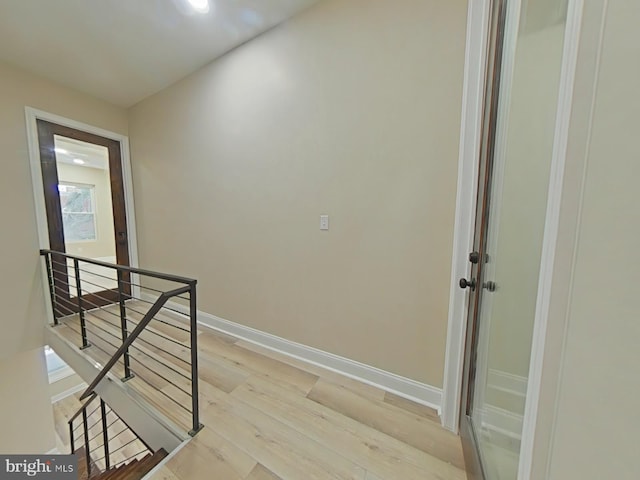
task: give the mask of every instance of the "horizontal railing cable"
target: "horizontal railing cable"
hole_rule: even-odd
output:
[[[52,264],[60,266],[68,270],[67,274],[72,277],[76,279],[75,272],[75,268],[73,264],[66,264],[52,260]],[[119,281],[125,284],[138,287],[147,290],[153,291],[159,293],[164,293],[164,291],[159,289],[127,281],[123,279]],[[116,282],[118,281],[117,278],[112,277],[79,268],[78,271],[86,273],[88,275],[100,277],[109,280]],[[180,295],[176,295],[175,298],[179,298],[188,301],[189,299]],[[80,275],[81,281],[88,281]],[[106,288],[104,289],[112,290],[118,288],[116,287],[112,288]],[[97,285],[97,286],[105,287],[101,285]]]
[[[189,409],[185,407],[175,399],[160,389],[156,391],[161,394],[189,413],[193,413]],[[138,372],[137,371],[137,376],[146,383],[151,386],[153,386],[153,382],[151,382]]]
[[[138,438],[134,438],[116,449],[111,451],[110,452],[111,455],[115,454],[118,451],[124,448],[134,442],[138,440]],[[94,460],[96,462],[98,462],[106,458],[106,456],[103,456]]]
[[[173,327],[184,331],[189,332],[190,330],[180,326],[172,324],[162,320],[156,318],[157,321],[164,323]],[[180,315],[184,317],[185,315],[184,313],[177,310],[169,307],[163,306],[161,310],[167,310],[175,313]],[[131,298],[135,300],[147,304],[152,305],[155,303],[150,301],[135,297]],[[142,313],[134,309],[129,305],[127,305],[127,308],[139,314],[143,315]]]
[[[102,421],[99,418],[98,420],[91,425],[92,426],[87,427],[88,432],[89,431],[99,423]],[[88,417],[90,416],[89,414]]]
[[[148,345],[152,348],[160,350],[160,351],[169,355],[176,359],[181,361],[189,365],[189,362],[180,357],[179,357],[172,353],[161,348],[157,345],[155,345],[141,337],[138,337],[138,340]],[[105,319],[100,319],[115,328],[118,326],[114,324]],[[130,347],[135,349],[140,350],[135,344]],[[134,325],[138,325],[132,321],[130,322]],[[182,345],[185,348],[189,348],[188,346]],[[166,339],[166,337],[160,335],[161,337]],[[151,331],[148,332],[151,333]],[[141,352],[146,353],[147,352]]]
[[[104,332],[117,340],[121,341],[121,338],[117,335],[103,328],[96,323],[87,317],[86,322],[96,328]],[[94,317],[97,318],[101,318],[99,317]],[[116,345],[116,349],[118,348]]]
[[[135,283],[123,279],[119,281],[124,284],[159,293],[163,293],[163,290]],[[79,268],[78,270],[85,273],[89,275],[96,276],[117,282],[117,278],[111,277],[87,270]],[[188,301],[189,298],[178,295],[174,298],[179,298]],[[67,268],[74,270],[73,264]],[[57,264],[63,266],[65,265],[58,262],[53,262]],[[83,276],[81,274],[80,276],[83,281],[87,281],[81,277]]]
[[[188,349],[191,347],[177,340],[150,329],[144,331],[150,333],[176,344],[184,348]],[[103,307],[98,305],[83,298],[83,303],[86,303],[119,319],[121,319],[119,315],[113,312],[108,311]],[[78,305],[74,305],[72,301],[65,298],[58,298],[58,301],[62,301],[73,306],[75,309]],[[85,310],[85,312],[95,316],[105,321],[105,319],[95,314],[95,309]],[[138,323],[127,316],[126,321],[137,327]],[[78,313],[65,306],[65,309],[73,314],[77,314]],[[153,321],[159,321],[154,316]],[[61,287],[55,286],[63,291],[64,291]]]
[[[119,347],[116,345],[115,345],[105,338],[97,333],[97,332],[94,331],[89,333],[92,335],[114,348],[116,351]],[[112,353],[104,352],[107,353],[108,355],[112,355]]]
[[[138,358],[137,357],[133,357],[133,358],[136,362],[155,375],[161,378],[170,384],[174,386],[184,393],[189,396],[192,394],[183,389],[174,382],[159,373],[151,368],[143,362]]]
[[[81,288],[81,292],[88,294],[112,304],[116,304],[113,300],[109,299],[89,290]],[[86,283],[103,289],[103,291],[116,291],[118,287],[111,288],[107,288],[103,285],[97,284],[82,278],[81,275],[81,283]],[[172,327],[189,333],[189,329],[171,323],[161,319],[155,318],[155,320]],[[135,300],[147,304],[152,305],[155,303],[129,294],[125,294],[128,300]],[[164,306],[161,309],[173,312],[182,316],[186,316],[184,313],[170,307]],[[59,279],[59,283],[69,286],[71,290],[76,291],[77,287]],[[128,309],[143,316],[145,314],[127,304],[127,309]],[[188,298],[178,296],[175,298],[183,298],[184,300],[188,300]],[[75,279],[75,275],[69,274],[69,276]],[[69,293],[57,286],[55,286],[64,292]],[[114,315],[119,316],[112,312],[108,312]],[[101,308],[95,304],[91,304],[99,308]]]
[[[160,364],[184,378],[190,381],[190,377],[169,365],[162,362],[156,358],[144,351],[134,345],[130,346],[138,352],[142,354]],[[134,357],[132,358],[136,358],[138,357]]]
[[[40,251],[42,255],[49,254],[52,258],[56,256],[70,258],[81,262],[100,266],[112,269],[117,269],[124,272],[139,274],[141,275],[168,281],[189,285],[193,283],[194,279],[174,275],[161,273],[139,268],[121,265],[116,265],[101,261],[84,257],[77,256],[51,250],[43,249]]]
[[[128,431],[132,431],[125,425],[125,428],[124,428],[114,435],[110,437],[110,440],[114,440],[116,438],[121,434],[124,432]]]
[[[117,419],[112,422],[112,423],[107,426],[107,430],[113,425],[118,422],[119,418],[115,418]],[[90,438],[89,441],[91,441],[98,437],[98,436],[102,435],[102,432],[99,432],[99,433]]]
[[[166,354],[176,359],[185,363],[185,364],[190,365],[190,362],[168,351],[161,348],[157,345],[155,345],[141,337],[138,337],[137,341],[138,340],[152,348],[157,349]],[[104,322],[109,324],[115,327],[116,325],[113,324],[104,319],[103,320]],[[139,350],[139,348],[135,345],[131,345],[131,349],[132,348]],[[136,325],[138,325],[133,322],[130,322]],[[188,349],[189,347],[184,346]]]

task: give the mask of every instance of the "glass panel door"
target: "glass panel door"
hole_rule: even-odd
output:
[[[109,151],[107,147],[55,134],[53,138],[58,180],[58,192],[62,214],[65,252],[70,254],[116,264],[116,242],[109,161]],[[90,264],[84,264],[80,276],[83,281],[83,293],[95,293],[107,289],[117,289],[117,280],[115,270]],[[73,261],[68,258],[69,277],[73,279]],[[69,289],[72,297],[76,295],[73,284]]]
[[[472,334],[468,336],[468,375],[465,416],[486,479],[515,480],[517,476],[537,292],[555,126],[567,8],[567,2],[560,0],[502,0],[494,15],[502,14],[502,22],[494,22],[502,35],[493,34],[501,44],[496,46],[498,68],[494,68],[487,97],[485,133],[478,205],[473,278],[460,286],[472,285],[469,322]]]

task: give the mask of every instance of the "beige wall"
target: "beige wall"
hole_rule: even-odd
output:
[[[30,171],[25,122],[25,106],[29,106],[121,133],[127,134],[127,121],[125,111],[62,87],[0,62],[0,144],[2,148],[2,173],[0,177],[0,218],[3,226],[0,238],[0,249],[3,253],[0,283],[0,302],[3,306],[1,318],[0,353],[0,453],[44,453],[55,447],[53,421],[44,356],[41,348],[43,337],[43,324],[47,322],[42,289],[38,240]]]
[[[97,236],[96,241],[65,242],[67,252],[71,254],[93,258],[113,257],[114,262],[116,255],[112,200],[109,170],[62,163],[58,163],[57,168],[59,181],[90,185],[94,185],[95,212]]]
[[[640,371],[640,325],[637,312],[637,246],[640,233],[640,210],[637,203],[637,181],[640,176],[640,148],[637,140],[640,99],[637,87],[640,83],[640,52],[637,29],[640,19],[640,4],[634,0],[610,0],[605,6],[604,36],[600,37],[603,8],[601,2],[587,2],[583,26],[563,199],[559,245],[554,272],[552,305],[546,344],[542,397],[537,424],[534,479],[557,480],[613,478],[620,480],[637,479],[640,473],[637,458],[638,432],[640,428],[640,417],[637,413]],[[595,63],[600,47],[602,56],[600,66]]]
[[[454,216],[467,1],[405,0],[325,0],[285,24],[248,43],[173,86],[131,108],[130,126],[141,263],[146,267],[186,274],[199,278],[199,308],[221,317],[437,386],[442,384]],[[319,214],[330,214],[330,231],[319,231]]]
[[[2,276],[0,280],[0,302],[3,306],[2,317],[2,334],[0,338],[0,360],[42,344],[42,324],[46,321],[40,273],[40,261],[25,125],[25,106],[29,106],[77,120],[123,134],[127,134],[127,120],[125,111],[7,65],[0,62],[0,141],[3,157],[0,179],[0,218],[3,226],[0,238],[0,251],[4,252],[2,259]]]
[[[0,453],[5,454],[29,454],[46,453],[56,447],[54,430],[53,417],[45,357],[43,348],[38,348],[15,354],[10,358],[0,361]]]

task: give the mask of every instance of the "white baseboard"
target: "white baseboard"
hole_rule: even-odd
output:
[[[51,397],[51,403],[55,403],[73,394],[83,390],[87,388],[88,385],[85,381],[79,384],[58,394]]]
[[[441,413],[442,389],[426,384],[343,357],[302,344],[223,319],[214,315],[198,310],[198,323],[202,326],[210,328],[255,344],[271,350],[343,375],[433,408]],[[167,302],[167,306],[188,315],[188,308],[176,303]],[[154,296],[149,296],[149,300],[153,300]],[[143,298],[148,295],[143,294]]]
[[[73,375],[76,373],[67,365],[54,371],[49,373],[49,383],[51,384]]]

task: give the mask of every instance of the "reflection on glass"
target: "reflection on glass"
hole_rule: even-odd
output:
[[[60,204],[61,208],[66,252],[73,255],[95,259],[116,264],[116,250],[108,151],[106,147],[89,143],[58,135],[54,135]],[[84,263],[80,275],[85,293],[93,293],[101,290],[118,288],[115,270]],[[76,297],[73,261],[69,259],[69,286],[71,295]]]
[[[508,8],[507,25],[506,43],[497,130],[486,251],[490,260],[486,265],[482,282],[493,281],[498,286],[494,292],[482,291],[480,314],[475,388],[471,415],[483,464],[489,479],[515,480],[517,475],[537,291],[557,105],[567,4],[561,1],[531,0],[523,3],[520,19],[516,22],[513,14],[518,10],[513,0]]]
[[[63,225],[66,242],[97,241],[97,235],[95,219],[94,196],[94,185],[77,185],[67,184],[60,182],[58,186],[59,193],[62,212]]]

